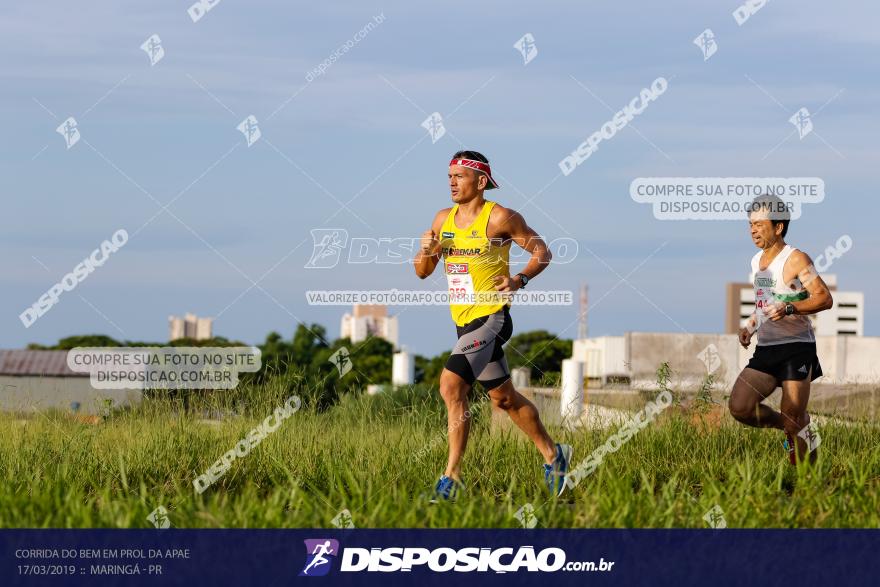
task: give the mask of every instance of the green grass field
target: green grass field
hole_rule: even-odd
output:
[[[62,412],[0,418],[0,527],[152,527],[146,518],[157,506],[165,506],[174,527],[329,527],[337,513],[348,508],[356,527],[520,527],[513,514],[526,503],[533,504],[539,527],[706,527],[702,516],[716,504],[722,508],[729,527],[878,527],[880,516],[880,428],[866,424],[828,424],[823,429],[818,465],[796,469],[788,465],[780,432],[753,430],[730,424],[706,430],[694,426],[686,415],[667,413],[610,456],[598,470],[560,500],[549,500],[542,483],[541,459],[533,446],[518,433],[491,429],[489,404],[479,403],[462,472],[468,492],[454,504],[429,505],[425,496],[446,464],[445,411],[436,391],[424,385],[380,396],[344,395],[339,404],[319,414],[304,393],[304,406],[201,495],[195,493],[192,481],[298,388],[288,383],[246,387],[223,399],[222,410],[246,398],[244,413],[213,424],[202,422],[194,409],[185,414],[169,401],[151,401],[133,410],[116,412],[98,424],[80,423]],[[555,439],[573,444],[577,463],[613,433],[615,429],[568,431],[550,428]]]

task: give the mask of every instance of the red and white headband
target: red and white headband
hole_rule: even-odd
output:
[[[475,160],[462,158],[453,158],[449,164],[451,166],[458,165],[474,169],[483,173],[488,177],[488,183],[485,189],[494,189],[499,187],[496,181],[492,178],[490,164]]]

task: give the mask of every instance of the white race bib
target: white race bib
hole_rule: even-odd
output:
[[[763,323],[767,321],[767,317],[764,311],[766,308],[774,303],[774,298],[771,287],[759,287],[756,291],[756,327],[759,328]]]
[[[451,304],[468,304],[473,303],[475,291],[472,275],[467,272],[467,264],[455,263],[448,263],[446,267],[447,271],[446,275],[448,284],[448,290]]]

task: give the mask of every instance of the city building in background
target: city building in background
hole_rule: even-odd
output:
[[[840,291],[837,287],[837,278],[835,274],[826,274],[822,276],[832,293],[835,302],[831,309],[809,316],[817,336],[832,336],[839,335],[864,336],[864,292]],[[727,283],[726,290],[725,333],[736,334],[744,325],[755,309],[755,299],[752,283]]]
[[[367,305],[355,304],[352,313],[344,314],[341,321],[341,331],[340,338],[350,338],[353,343],[361,342],[372,336],[383,338],[392,344],[394,348],[398,348],[398,322],[396,316],[388,316],[386,305]]]
[[[198,317],[192,313],[188,313],[182,318],[174,316],[169,316],[169,341],[185,338],[197,340],[204,340],[212,338],[212,328],[213,318]]]

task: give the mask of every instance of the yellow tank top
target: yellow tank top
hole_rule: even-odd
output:
[[[455,223],[455,216],[459,208],[457,204],[451,209],[442,226],[440,240],[444,271],[448,282],[452,319],[459,327],[478,318],[497,312],[510,303],[503,300],[495,289],[494,277],[499,276],[509,277],[509,257],[510,243],[490,242],[487,232],[489,216],[496,202],[485,201],[482,210],[472,223],[464,228],[458,228]]]

